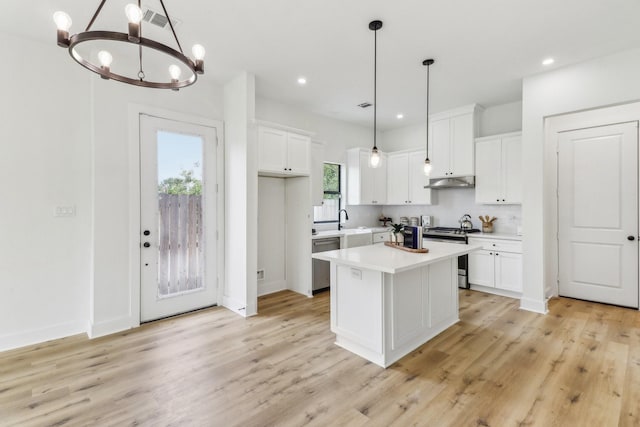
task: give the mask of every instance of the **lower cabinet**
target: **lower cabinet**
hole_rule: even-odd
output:
[[[469,244],[481,244],[484,249],[469,254],[469,265],[468,269],[469,283],[475,285],[502,290],[520,293],[522,292],[522,245],[520,241],[484,238],[469,237]]]

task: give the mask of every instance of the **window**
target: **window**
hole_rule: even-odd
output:
[[[314,223],[336,223],[339,219],[339,210],[341,209],[342,191],[342,166],[334,163],[324,163],[323,184],[324,193],[323,202],[323,206],[314,206]]]

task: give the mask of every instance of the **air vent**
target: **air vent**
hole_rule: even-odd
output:
[[[168,24],[168,20],[166,16],[162,14],[147,8],[144,11],[143,19],[144,21],[162,28],[170,29]],[[172,19],[172,23],[174,28],[181,24],[181,21],[176,19]]]
[[[366,102],[359,104],[358,107],[362,108],[364,108],[362,109],[367,108],[372,106],[372,104],[368,102]]]

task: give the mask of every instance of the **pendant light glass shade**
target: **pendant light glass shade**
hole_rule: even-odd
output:
[[[376,144],[377,134],[377,32],[383,25],[382,21],[376,20],[369,23],[369,29],[374,31],[374,100],[373,104],[374,110],[374,120],[373,135],[374,143],[370,157],[370,167],[375,168],[379,167],[380,163],[380,155]]]
[[[426,177],[430,176],[432,170],[432,166],[429,157],[429,101],[430,77],[429,73],[430,67],[435,61],[432,59],[427,59],[422,62],[423,65],[427,67],[426,80],[426,157],[424,163],[423,171]]]

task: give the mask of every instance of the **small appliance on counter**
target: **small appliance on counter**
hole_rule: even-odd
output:
[[[433,217],[430,215],[422,215],[421,218],[421,225],[423,228],[427,228],[432,226],[434,224],[433,221]]]
[[[405,226],[403,230],[404,240],[404,247],[412,249],[423,249],[422,242],[422,227],[418,226]]]

